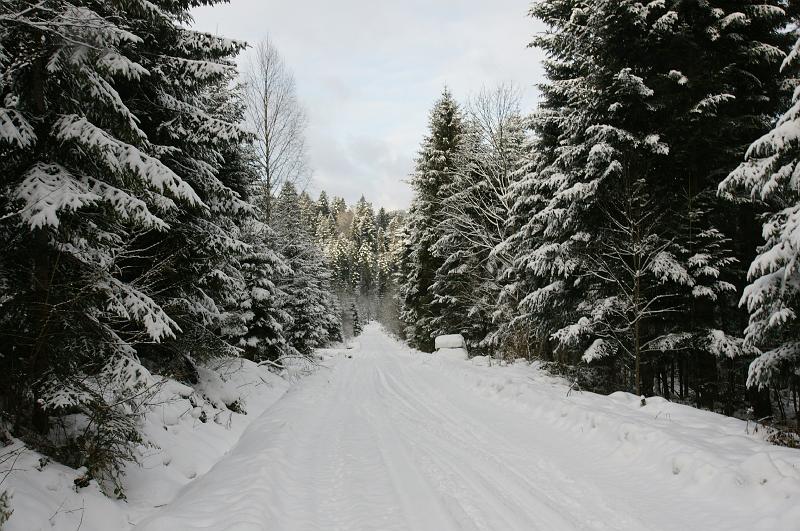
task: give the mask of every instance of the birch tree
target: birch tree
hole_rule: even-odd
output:
[[[302,189],[310,177],[306,151],[305,133],[308,123],[307,116],[297,96],[296,82],[293,74],[273,42],[267,37],[256,45],[244,76],[247,111],[247,122],[255,135],[254,145],[262,182],[262,194],[261,199],[267,222],[271,219],[272,199],[287,181]]]

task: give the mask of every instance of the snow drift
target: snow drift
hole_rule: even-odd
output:
[[[223,358],[199,369],[200,381],[193,388],[170,379],[162,379],[161,386],[144,420],[143,433],[148,443],[137,447],[141,465],[128,464],[124,478],[127,500],[116,500],[105,496],[94,479],[87,487],[76,489],[75,482],[84,472],[52,462],[16,441],[10,446],[0,449],[0,491],[10,487],[12,516],[4,527],[3,531],[27,531],[47,529],[80,529],[84,531],[126,530],[157,508],[169,503],[183,487],[204,474],[237,442],[245,428],[288,389],[288,383],[284,379],[249,361],[236,358]]]

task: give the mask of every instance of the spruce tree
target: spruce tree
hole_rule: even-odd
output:
[[[752,144],[746,154],[746,161],[739,165],[720,185],[721,192],[729,197],[734,194],[763,206],[767,209],[762,228],[764,241],[758,255],[749,267],[749,284],[744,291],[741,302],[750,313],[749,324],[745,332],[745,346],[761,352],[749,368],[747,385],[761,388],[778,387],[792,387],[796,395],[800,386],[800,338],[796,324],[800,300],[800,274],[798,267],[800,244],[797,221],[800,217],[800,187],[796,178],[800,162],[800,91],[796,87],[792,104],[773,129]],[[783,62],[782,70],[796,77],[800,60],[800,40]]]
[[[327,218],[331,215],[331,208],[328,199],[327,194],[324,190],[320,192],[319,197],[317,201],[317,209],[319,214]]]
[[[376,215],[376,226],[380,229],[386,230],[390,221],[390,218],[384,207],[381,207]]]
[[[735,333],[735,319],[730,319],[730,294],[736,274],[724,277],[736,255],[746,252],[744,244],[737,249],[725,233],[746,222],[747,211],[733,217],[733,224],[720,222],[722,209],[706,200],[724,174],[732,168],[742,137],[764,128],[780,99],[780,82],[771,71],[783,53],[785,39],[779,30],[786,19],[781,2],[663,2],[644,5],[631,1],[598,1],[589,6],[570,0],[557,0],[535,3],[531,13],[552,28],[534,42],[548,53],[542,102],[533,122],[538,135],[527,176],[516,187],[514,219],[519,228],[507,244],[517,252],[514,270],[515,290],[525,293],[519,306],[539,338],[573,338],[581,330],[582,342],[560,343],[560,354],[573,362],[576,352],[597,357],[588,348],[595,344],[604,306],[624,293],[619,284],[591,276],[604,230],[614,227],[613,205],[624,203],[636,182],[644,181],[644,191],[657,199],[655,209],[667,220],[658,232],[663,254],[653,266],[659,268],[660,303],[666,314],[645,324],[647,341],[654,349],[645,365],[644,392],[652,392],[653,376],[681,353],[711,353],[710,336]],[[715,249],[713,256],[700,250],[700,244]]]
[[[453,180],[458,154],[464,130],[460,108],[446,88],[430,114],[428,135],[423,142],[416,163],[416,168],[412,177],[412,184],[415,193],[408,219],[410,231],[410,251],[406,257],[408,263],[402,268],[407,272],[400,282],[401,319],[406,323],[406,337],[413,346],[425,351],[432,351],[436,327],[433,321],[438,314],[437,303],[430,289],[433,284],[436,271],[442,266],[443,258],[435,255],[434,246],[441,236],[439,227],[442,219],[441,202],[446,198],[446,186]]]
[[[240,237],[249,247],[238,260],[241,284],[232,306],[223,320],[223,334],[235,345],[243,350],[244,357],[257,362],[266,360],[275,361],[294,352],[286,337],[294,320],[284,307],[289,296],[278,286],[278,280],[291,274],[291,270],[281,255],[276,251],[277,241],[275,233],[256,217],[243,226]]]
[[[272,217],[279,250],[291,270],[279,278],[279,288],[286,293],[284,307],[292,319],[285,334],[290,346],[302,355],[307,356],[315,349],[341,339],[340,334],[341,327],[338,305],[331,290],[331,275],[325,263],[323,254],[301,221],[299,196],[292,183],[286,182],[276,200]]]
[[[352,327],[353,329],[353,336],[358,337],[362,333],[363,329],[360,316],[357,305],[356,306],[355,302],[351,304]]]
[[[231,227],[250,208],[235,190],[241,183],[229,147],[245,140],[246,134],[226,117],[227,110],[215,93],[235,71],[232,58],[244,44],[184,28],[192,2],[69,2],[56,0],[43,6],[20,1],[4,2],[0,34],[1,96],[0,158],[5,162],[0,220],[2,287],[2,389],[18,428],[33,427],[42,434],[48,433],[48,416],[79,409],[91,419],[100,411],[111,424],[96,424],[98,431],[116,425],[117,456],[131,458],[125,438],[135,439],[135,425],[122,407],[146,382],[147,371],[139,366],[140,358],[158,351],[158,364],[188,360],[187,346],[210,330],[217,340],[224,300],[214,273],[243,249],[243,243],[228,235]],[[114,475],[120,470],[113,458],[92,471]],[[113,393],[98,391],[107,383]]]

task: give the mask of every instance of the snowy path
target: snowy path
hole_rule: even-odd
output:
[[[192,530],[434,530],[591,530],[790,529],[800,525],[800,514],[785,511],[798,505],[798,497],[773,500],[780,493],[793,493],[800,476],[800,453],[777,448],[784,469],[782,489],[759,493],[760,485],[748,485],[746,477],[728,485],[726,474],[710,472],[711,480],[681,478],[679,460],[669,469],[639,448],[601,435],[589,436],[557,421],[566,415],[555,410],[564,404],[564,389],[543,380],[542,407],[521,406],[514,398],[528,382],[515,367],[499,368],[509,374],[496,380],[491,369],[412,353],[370,325],[350,358],[341,354],[325,362],[329,365],[294,388],[249,427],[236,447],[206,475],[189,485],[174,502],[136,528],[143,531]],[[768,446],[743,436],[733,444],[745,454]],[[628,411],[628,405],[615,406],[611,398],[592,395],[599,404]],[[511,397],[486,390],[502,390],[504,382],[517,391]],[[701,455],[684,448],[689,461]],[[698,422],[693,431],[709,429]],[[715,469],[725,470],[726,463],[718,462]]]

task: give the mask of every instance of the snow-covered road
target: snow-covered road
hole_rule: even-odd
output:
[[[738,431],[739,421],[664,403],[661,414],[634,408],[624,396],[604,397],[588,394],[566,396],[566,388],[546,376],[533,381],[530,367],[480,367],[411,352],[370,324],[354,350],[332,354],[325,367],[296,386],[249,427],[236,447],[204,476],[189,485],[176,500],[136,528],[143,531],[203,530],[300,530],[593,530],[800,529],[796,487],[800,481],[800,452],[770,447]],[[709,432],[733,450],[733,457],[714,458]],[[660,433],[676,433],[665,447]],[[666,456],[677,445],[679,453]]]

